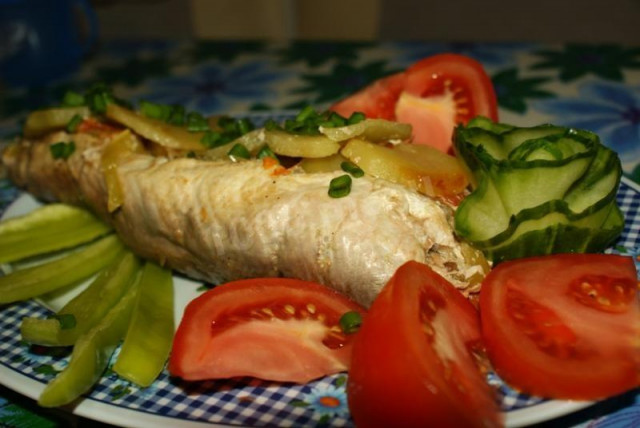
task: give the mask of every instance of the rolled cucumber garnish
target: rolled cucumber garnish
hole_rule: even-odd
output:
[[[622,232],[624,219],[615,199],[622,172],[619,158],[616,153],[602,145],[597,135],[587,131],[549,125],[522,128],[499,123],[480,117],[456,129],[454,135],[454,147],[472,176],[473,192],[462,201],[455,214],[455,230],[458,235],[483,251],[487,257],[495,262],[529,256],[566,252],[598,252],[610,245]]]

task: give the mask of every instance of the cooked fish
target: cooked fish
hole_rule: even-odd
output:
[[[452,207],[397,184],[367,176],[353,180],[351,194],[342,198],[330,198],[327,193],[330,180],[341,173],[307,173],[294,167],[286,174],[278,174],[258,160],[235,162],[180,158],[143,153],[127,153],[119,162],[116,175],[123,194],[120,206],[111,212],[108,205],[108,191],[101,159],[106,146],[114,134],[65,133],[60,131],[37,140],[22,139],[4,151],[3,160],[10,178],[15,184],[45,201],[59,201],[86,206],[112,225],[126,244],[140,256],[159,262],[194,279],[215,283],[248,277],[285,276],[320,282],[350,296],[367,307],[397,268],[409,259],[425,262],[468,295],[479,290],[479,281],[487,269],[481,254],[456,239],[452,226]],[[49,146],[60,141],[75,141],[76,151],[67,159],[53,159]]]

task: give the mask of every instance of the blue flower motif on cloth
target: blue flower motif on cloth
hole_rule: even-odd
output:
[[[164,104],[179,104],[190,110],[198,111],[203,114],[226,113],[235,108],[231,106],[238,105],[238,111],[248,110],[248,106],[257,102],[266,101],[275,95],[274,84],[283,79],[287,78],[286,74],[269,69],[267,63],[256,61],[236,65],[226,64],[207,64],[195,69],[188,75],[180,75],[152,81],[148,84],[148,91],[136,98]]]
[[[350,418],[345,388],[346,380],[345,376],[339,375],[328,383],[323,381],[317,383],[309,386],[310,390],[306,393],[302,399],[293,400],[290,404],[297,407],[304,407],[320,416],[319,424],[327,424],[332,418],[348,420]]]
[[[473,58],[480,62],[485,66],[491,68],[504,66],[515,63],[514,55],[522,50],[529,44],[512,42],[496,43],[448,43],[401,42],[396,47],[400,53],[399,58],[407,62],[403,66],[408,66],[419,60],[436,54],[447,53],[455,53],[465,55]]]
[[[344,387],[337,387],[334,385],[331,384],[327,385],[319,385],[311,388],[311,392],[307,394],[305,400],[308,404],[310,408],[321,415],[338,416],[344,416],[348,414],[347,399]]]
[[[625,172],[630,172],[635,166],[634,162],[640,157],[640,86],[631,87],[620,83],[601,81],[591,81],[578,86],[578,96],[574,97],[541,100],[533,104],[535,109],[554,117],[552,122],[561,125],[589,130],[599,135],[603,143],[614,150],[620,155]]]

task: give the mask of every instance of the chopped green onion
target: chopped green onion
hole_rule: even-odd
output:
[[[74,91],[67,91],[64,96],[62,102],[62,106],[67,107],[77,107],[85,105],[86,101],[84,95],[81,94]]]
[[[100,84],[93,85],[87,92],[85,96],[86,102],[87,104],[94,113],[102,114],[106,112],[107,104],[116,101],[111,92],[111,88],[104,84],[98,83]]]
[[[140,111],[144,116],[155,119],[166,121],[170,114],[170,107],[166,105],[158,104],[143,100],[140,103]]]
[[[74,153],[75,149],[75,143],[72,141],[68,142],[58,142],[50,145],[50,151],[54,159],[67,159]]]
[[[226,144],[226,141],[223,141],[221,132],[211,131],[206,131],[204,135],[200,141],[202,144],[208,148],[214,148]]]
[[[347,334],[351,334],[356,333],[359,329],[362,323],[362,318],[359,312],[354,311],[350,311],[343,314],[339,321],[340,326],[343,332]]]
[[[264,124],[264,126],[265,130],[269,131],[278,130],[282,130],[282,127],[275,121],[271,119],[268,119]]]
[[[66,129],[68,133],[75,133],[77,130],[80,124],[82,123],[83,119],[79,114],[75,114],[67,124]]]
[[[243,145],[239,143],[236,143],[229,151],[227,154],[233,161],[235,161],[239,158],[245,159],[249,159],[250,157],[250,153],[248,149]]]
[[[358,178],[363,176],[364,175],[364,171],[359,167],[355,164],[349,161],[345,161],[340,164],[342,170],[349,173],[350,174],[354,177]]]
[[[295,121],[298,122],[304,122],[310,118],[314,116],[318,116],[314,109],[310,106],[307,106],[296,116]]]
[[[356,124],[366,119],[366,117],[364,113],[360,112],[355,112],[351,114],[352,115],[348,118],[347,123],[350,125]]]
[[[335,198],[339,198],[347,196],[351,190],[352,178],[347,174],[340,176],[335,178],[331,180],[329,187],[328,193],[330,197]]]
[[[205,132],[210,130],[207,120],[200,114],[196,112],[189,112],[186,117],[186,126],[188,131],[193,132]]]
[[[262,159],[266,157],[271,157],[277,160],[279,160],[278,159],[277,155],[273,152],[269,146],[265,144],[265,145],[261,147],[256,156],[258,159]]]
[[[166,120],[167,123],[179,126],[183,126],[185,123],[185,107],[178,105],[169,106],[169,114]]]
[[[239,120],[236,123],[236,127],[238,131],[241,135],[243,135],[249,132],[255,128],[253,124],[248,120],[248,119],[244,118]]]

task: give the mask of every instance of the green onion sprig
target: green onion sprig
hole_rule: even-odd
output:
[[[356,333],[359,329],[362,323],[362,317],[360,313],[355,311],[351,311],[343,314],[339,321],[340,326],[343,332],[347,334],[351,334]]]
[[[346,174],[334,178],[330,181],[328,193],[330,197],[335,198],[341,198],[346,196],[350,194],[351,190],[352,180],[350,175]]]
[[[68,123],[66,127],[66,131],[69,133],[75,133],[77,130],[80,124],[82,123],[83,119],[79,114],[75,114]]]
[[[73,141],[65,142],[61,141],[50,145],[50,151],[54,159],[68,159],[75,151],[75,144]]]

